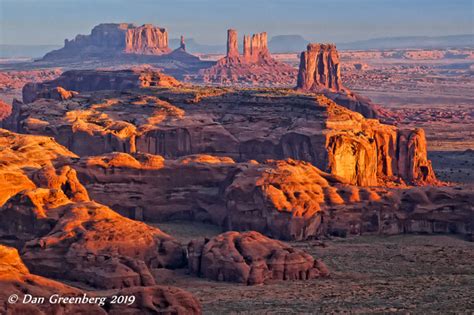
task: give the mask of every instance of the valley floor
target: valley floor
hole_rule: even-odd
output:
[[[164,283],[184,288],[199,298],[202,303],[204,314],[278,314],[367,313],[378,314],[382,313],[445,314],[456,313],[471,314],[474,310],[474,243],[447,235],[400,235],[391,237],[367,236],[349,238],[337,238],[321,241],[291,242],[292,246],[306,250],[315,257],[322,258],[332,271],[331,278],[306,281],[274,282],[259,286],[247,286],[228,283],[220,283],[188,276],[184,270],[160,275],[164,279]],[[156,225],[184,242],[199,235],[210,236],[220,233],[215,227],[196,223],[177,222]]]

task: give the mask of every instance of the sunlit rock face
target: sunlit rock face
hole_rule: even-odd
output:
[[[204,154],[228,156],[236,161],[276,159],[290,158],[309,162],[323,170],[343,178],[356,185],[371,186],[388,181],[400,181],[411,184],[435,183],[435,177],[426,155],[426,145],[423,132],[419,130],[401,130],[393,126],[382,124],[377,120],[368,119],[337,104],[321,94],[309,94],[286,90],[247,90],[218,88],[183,87],[179,81],[159,73],[147,71],[80,71],[66,73],[56,80],[38,84],[27,85],[24,89],[24,101],[37,100],[28,104],[14,104],[13,113],[7,120],[12,130],[53,136],[62,144],[79,155],[98,155],[113,151],[130,153],[143,152],[171,158],[194,154]],[[84,90],[82,94],[70,94],[62,100],[39,98],[43,90],[61,84],[72,90]]]
[[[48,53],[43,57],[42,61],[52,61],[65,59],[84,58],[99,58],[110,57],[125,54],[152,55],[160,55],[168,53],[171,51],[168,47],[168,34],[166,29],[148,24],[137,26],[133,24],[125,23],[116,24],[112,23],[106,23],[95,26],[92,30],[90,35],[78,35],[72,40],[65,40],[63,48]]]
[[[185,265],[185,256],[180,244],[170,236],[157,229],[121,216],[109,208],[90,199],[89,194],[77,178],[75,170],[69,166],[77,156],[48,137],[16,134],[0,129],[0,155],[2,163],[0,169],[0,212],[2,219],[0,223],[0,240],[19,248],[25,263],[33,273],[50,277],[82,282],[97,288],[120,288],[138,285],[155,285],[150,268],[177,268]]]
[[[244,35],[243,40],[243,54],[240,54],[238,46],[238,36],[237,31],[233,29],[229,29],[227,35],[227,51],[226,56],[219,60],[217,64],[208,69],[201,70],[196,79],[202,82],[223,85],[265,86],[289,86],[293,85],[297,74],[297,70],[290,66],[274,59],[269,52],[268,47],[267,33],[265,32],[249,35]]]

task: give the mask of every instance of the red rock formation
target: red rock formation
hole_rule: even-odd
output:
[[[2,130],[0,153],[2,164],[0,168],[0,212],[2,219],[0,223],[0,239],[21,248],[22,256],[25,262],[33,272],[45,276],[83,282],[98,288],[119,288],[137,285],[151,285],[156,284],[150,272],[151,268],[183,267],[185,259],[181,245],[171,237],[157,229],[123,217],[106,207],[90,200],[86,191],[76,177],[76,172],[67,165],[75,155],[60,146],[51,139],[44,137],[13,134]]]
[[[166,53],[170,51],[168,47],[168,34],[166,29],[156,27],[150,24],[146,24],[139,27],[135,27],[127,29],[125,37],[125,53],[160,55],[158,54]]]
[[[111,304],[107,314],[111,315],[134,314],[138,315],[145,314],[162,314],[185,315],[201,315],[201,306],[199,300],[190,293],[179,288],[164,286],[149,286],[147,287],[137,287],[127,288],[119,291],[116,295],[123,296],[135,296],[136,302],[129,306],[121,304]]]
[[[57,79],[40,83],[29,83],[24,86],[22,91],[23,97],[23,102],[30,103],[37,99],[43,98],[61,100],[70,99],[75,93],[63,89],[82,92],[83,91],[114,90],[118,90],[133,89],[147,87],[172,87],[181,86],[180,82],[172,77],[153,70],[133,70],[74,70],[66,71]]]
[[[300,60],[300,66],[298,76],[297,89],[318,91],[326,89],[334,91],[338,91],[343,89],[340,71],[340,63],[338,53],[334,44],[309,44],[307,47],[307,51],[301,53]]]
[[[199,301],[189,293],[181,289],[171,287],[155,286],[126,288],[114,293],[112,295],[134,296],[135,300],[132,305],[118,304],[110,304],[112,294],[107,292],[107,296],[99,295],[95,292],[89,292],[77,289],[49,279],[31,274],[20,258],[16,249],[0,245],[0,313],[5,314],[92,314],[96,315],[105,314],[149,314],[150,312],[162,314],[201,314],[201,307]],[[15,293],[21,301],[27,293],[35,297],[44,297],[46,302],[24,304],[20,302],[14,303],[8,303],[8,297]],[[90,303],[63,303],[53,304],[49,303],[49,296],[58,295],[64,298],[82,298],[86,295]]]
[[[261,33],[253,34],[250,43],[250,51],[251,49],[250,58],[250,62],[257,62],[260,60],[269,56],[269,52],[267,44],[267,35],[266,31]]]
[[[91,58],[98,58],[115,57],[126,54],[155,55],[162,55],[170,52],[168,45],[168,35],[166,29],[147,24],[138,27],[132,24],[124,23],[116,24],[111,23],[107,24],[99,24],[93,28],[90,35],[77,35],[75,39],[71,40],[65,40],[65,44],[63,48],[47,53],[43,58],[44,61],[54,61],[63,59],[80,58],[78,59]]]
[[[4,102],[0,100],[0,122],[6,118],[11,115],[12,110],[12,106],[11,106]]]
[[[237,31],[233,29],[229,29],[228,31],[227,40],[227,49],[226,58],[230,59],[239,56],[239,53],[237,41],[238,40],[237,35]]]
[[[436,178],[431,163],[427,157],[427,147],[425,135],[423,129],[417,129],[413,130],[403,130],[398,133],[398,150],[400,158],[398,161],[398,167],[399,173],[403,175],[403,178],[412,183],[419,184],[436,183]]]
[[[307,46],[307,50],[301,53],[297,84],[296,89],[303,91],[310,92],[324,93],[329,98],[336,102],[336,103],[349,109],[360,113],[367,118],[378,118],[388,123],[395,123],[399,118],[395,114],[373,103],[369,99],[352,92],[342,85],[341,70],[341,66],[338,52],[334,44],[328,44],[312,43]]]
[[[273,59],[269,52],[267,45],[267,33],[263,33],[253,34],[252,37],[244,35],[243,44],[243,55],[239,54],[237,39],[237,31],[229,28],[227,40],[227,52],[226,56],[218,61],[216,65],[208,69],[201,70],[197,79],[207,83],[254,85],[269,85],[273,86],[280,85],[291,85],[296,75],[296,70],[290,66]]]
[[[322,261],[316,260],[310,255],[300,250],[295,249],[279,241],[270,239],[257,232],[252,231],[243,233],[235,232],[228,232],[217,236],[206,242],[201,240],[191,241],[188,246],[190,272],[197,275],[217,281],[238,282],[250,285],[261,284],[269,280],[303,280],[312,279],[329,275],[329,271]]]
[[[372,186],[394,182],[436,184],[435,178],[426,156],[426,144],[422,133],[414,137],[421,140],[412,143],[404,140],[412,131],[402,131],[393,126],[385,125],[339,106],[327,98],[318,94],[308,95],[281,89],[273,94],[266,91],[223,90],[191,89],[182,90],[153,90],[152,94],[145,89],[130,91],[126,94],[107,92],[111,96],[97,93],[87,101],[69,99],[66,106],[60,102],[42,100],[20,106],[22,114],[17,116],[21,132],[54,136],[59,142],[80,155],[97,155],[114,151],[131,153],[142,152],[173,157],[194,154],[218,154],[228,156],[237,161],[291,158],[310,162],[323,170],[342,177],[354,185]]]

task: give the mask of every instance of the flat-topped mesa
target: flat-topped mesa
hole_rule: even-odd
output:
[[[116,24],[114,23],[106,23],[95,26],[92,30],[90,35],[78,35],[72,40],[65,40],[64,47],[60,49],[47,53],[42,60],[52,60],[72,58],[101,57],[132,54],[145,55],[160,55],[169,53],[168,42],[168,34],[166,29],[148,24],[137,26],[133,24],[125,23]]]
[[[328,89],[334,91],[339,91],[343,89],[340,71],[340,65],[339,56],[335,44],[327,44],[311,43],[307,45],[307,50],[301,53],[300,58],[300,62],[297,85],[297,89],[308,90],[321,90]]]

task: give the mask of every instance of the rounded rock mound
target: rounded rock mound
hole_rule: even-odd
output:
[[[274,240],[254,231],[243,232],[243,233],[231,231],[219,235],[209,240],[193,240],[188,245],[189,268],[191,273],[217,281],[238,282],[250,285],[261,284],[269,280],[303,280],[312,279],[329,275],[329,270],[321,260],[315,259],[310,255],[302,250],[298,250],[280,241]]]

